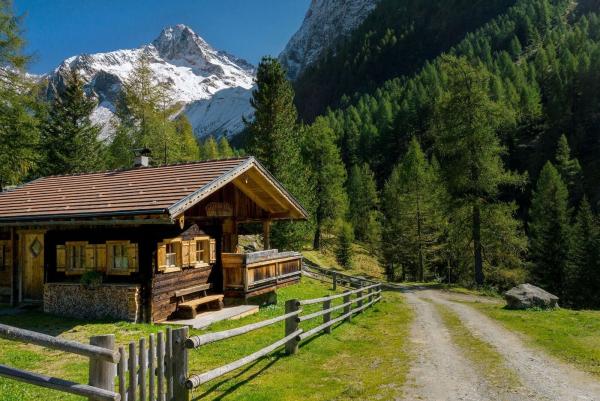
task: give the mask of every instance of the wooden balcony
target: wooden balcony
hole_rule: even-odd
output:
[[[295,252],[279,252],[275,249],[244,254],[228,253],[222,253],[222,259],[225,295],[231,297],[245,297],[257,295],[274,290],[278,287],[298,280],[301,276],[302,254]]]

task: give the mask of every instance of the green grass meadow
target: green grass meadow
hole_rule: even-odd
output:
[[[298,355],[288,356],[280,351],[202,386],[192,392],[192,399],[205,400],[241,400],[247,401],[290,400],[388,400],[400,396],[409,366],[408,347],[408,331],[412,313],[399,293],[385,292],[382,301],[358,315],[350,322],[335,326],[332,334],[318,335],[302,343]],[[46,315],[38,312],[28,312],[14,316],[0,316],[0,322],[85,342],[93,335],[115,333],[117,345],[125,345],[131,341],[165,329],[163,325],[135,324],[120,322],[104,322],[94,323]],[[36,346],[0,340],[0,364],[32,371],[83,383],[87,382],[88,364],[85,358]],[[244,335],[215,343],[190,351],[190,374],[200,373],[225,364],[258,350],[285,336],[282,322]],[[305,299],[323,296],[332,293],[327,285],[304,277],[302,283],[279,290],[277,304],[262,308],[258,314],[235,321],[224,321],[211,326],[209,331],[223,330],[281,315],[286,299]],[[0,401],[26,401],[30,400],[59,401],[84,400],[82,398],[0,378]],[[319,322],[302,322],[301,327],[307,329],[316,326]],[[305,309],[306,313],[317,310],[320,304]],[[208,331],[192,330],[191,335]]]

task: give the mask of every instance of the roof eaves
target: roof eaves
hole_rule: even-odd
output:
[[[224,174],[218,177],[191,194],[182,199],[171,206],[167,210],[172,218],[178,216],[199,202],[207,196],[226,185],[234,179],[242,174],[256,164],[254,157],[249,157],[242,163],[236,166]]]

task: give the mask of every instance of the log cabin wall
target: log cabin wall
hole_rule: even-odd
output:
[[[11,294],[13,259],[13,242],[9,231],[0,229],[0,303],[6,303],[10,301]]]
[[[177,272],[165,273],[157,274],[153,277],[151,286],[152,306],[152,322],[159,322],[167,319],[175,312],[177,303],[175,296],[175,291],[201,284],[205,284],[209,282],[209,278],[215,265],[198,268],[187,268]]]

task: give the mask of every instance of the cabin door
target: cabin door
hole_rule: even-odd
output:
[[[22,288],[22,300],[33,300],[35,301],[42,300],[43,296],[44,272],[44,233],[39,231],[34,232],[20,232],[20,263],[22,274],[21,278]]]

